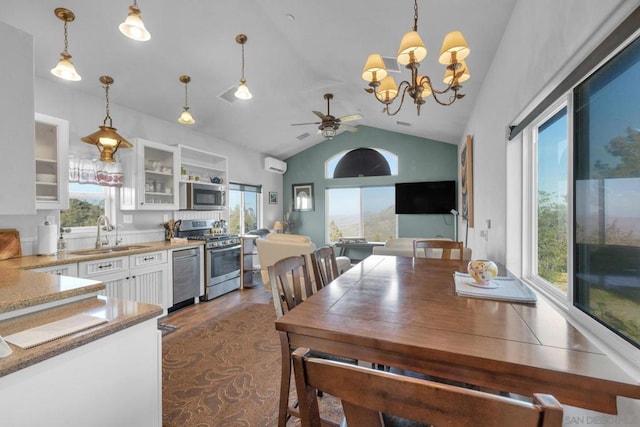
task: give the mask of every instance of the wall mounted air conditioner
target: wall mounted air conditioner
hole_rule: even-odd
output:
[[[287,169],[287,163],[275,158],[269,157],[265,157],[264,164],[265,170],[281,174],[285,173]]]

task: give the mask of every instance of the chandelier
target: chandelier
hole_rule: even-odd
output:
[[[431,95],[438,104],[446,106],[466,96],[459,92],[462,88],[461,83],[470,77],[469,71],[463,60],[469,55],[470,51],[461,31],[454,31],[447,34],[444,39],[440,53],[439,62],[447,67],[443,81],[447,86],[441,90],[435,89],[429,76],[417,74],[420,63],[427,56],[427,50],[417,30],[418,18],[418,11],[417,0],[414,0],[414,23],[413,30],[406,33],[403,37],[397,53],[397,61],[411,71],[411,77],[410,81],[404,80],[397,86],[392,76],[388,75],[386,67],[380,54],[371,54],[367,59],[362,74],[362,78],[369,82],[369,87],[364,90],[374,95],[375,99],[384,105],[384,111],[389,115],[396,115],[400,110],[407,94],[411,97],[417,108],[417,114],[420,115],[421,105],[425,103],[425,98]],[[399,106],[394,111],[390,110],[391,104],[400,96]]]
[[[180,81],[185,84],[185,103],[181,115],[178,119],[178,122],[185,124],[194,124],[195,122],[189,110],[188,102],[187,85],[191,80],[190,76],[186,75],[181,75],[179,78]]]
[[[56,66],[51,71],[52,74],[62,79],[72,81],[80,81],[81,77],[77,72],[72,61],[72,57],[68,52],[68,23],[75,21],[75,15],[71,10],[64,8],[55,8],[54,13],[58,18],[64,22],[64,50],[60,55],[61,57]]]

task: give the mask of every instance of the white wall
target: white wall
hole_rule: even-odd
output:
[[[269,225],[283,216],[282,205],[268,205],[268,191],[276,191],[282,195],[282,175],[264,171],[264,159],[266,155],[195,131],[177,122],[177,116],[180,111],[180,104],[176,104],[176,122],[169,122],[118,105],[118,78],[114,76],[115,81],[110,90],[110,115],[118,132],[126,138],[138,137],[170,145],[182,144],[226,156],[229,160],[229,181],[263,185],[264,210],[263,214],[264,224]],[[96,131],[98,126],[102,124],[105,116],[105,98],[90,96],[73,88],[73,82],[53,81],[48,78],[35,78],[35,111],[41,113],[68,120],[70,132],[70,153],[96,155],[97,151],[94,146],[81,142],[80,138]],[[37,241],[37,224],[41,222],[45,215],[56,215],[57,212],[39,211],[33,216],[0,215],[0,228],[18,228],[23,242],[23,253],[30,254]],[[159,232],[151,235],[155,239],[162,236],[162,214],[173,214],[169,212],[125,212],[134,216],[134,224],[123,224],[125,238],[137,230],[155,229]],[[112,222],[122,224],[122,215],[119,211],[117,216]],[[78,245],[71,242],[70,249],[77,249]],[[6,139],[0,145],[9,144]],[[96,77],[96,85],[101,85]],[[90,240],[85,240],[80,246]]]

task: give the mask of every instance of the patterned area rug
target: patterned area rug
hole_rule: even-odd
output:
[[[276,426],[281,362],[279,340],[274,326],[275,314],[272,304],[260,304],[244,303],[232,312],[206,322],[194,328],[182,330],[165,337],[163,343],[163,427],[257,426]],[[342,418],[338,400],[330,396],[321,398],[323,416],[338,421]],[[298,425],[297,420],[291,420],[288,425]]]

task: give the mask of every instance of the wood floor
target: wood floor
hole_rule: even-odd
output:
[[[168,314],[168,316],[161,318],[160,321],[179,327],[183,331],[191,327],[194,327],[216,316],[223,314],[227,311],[230,311],[238,305],[244,302],[263,303],[267,303],[271,304],[271,293],[266,291],[261,284],[257,284],[252,288],[242,289],[234,291],[217,298],[210,301],[205,301],[185,307]]]

